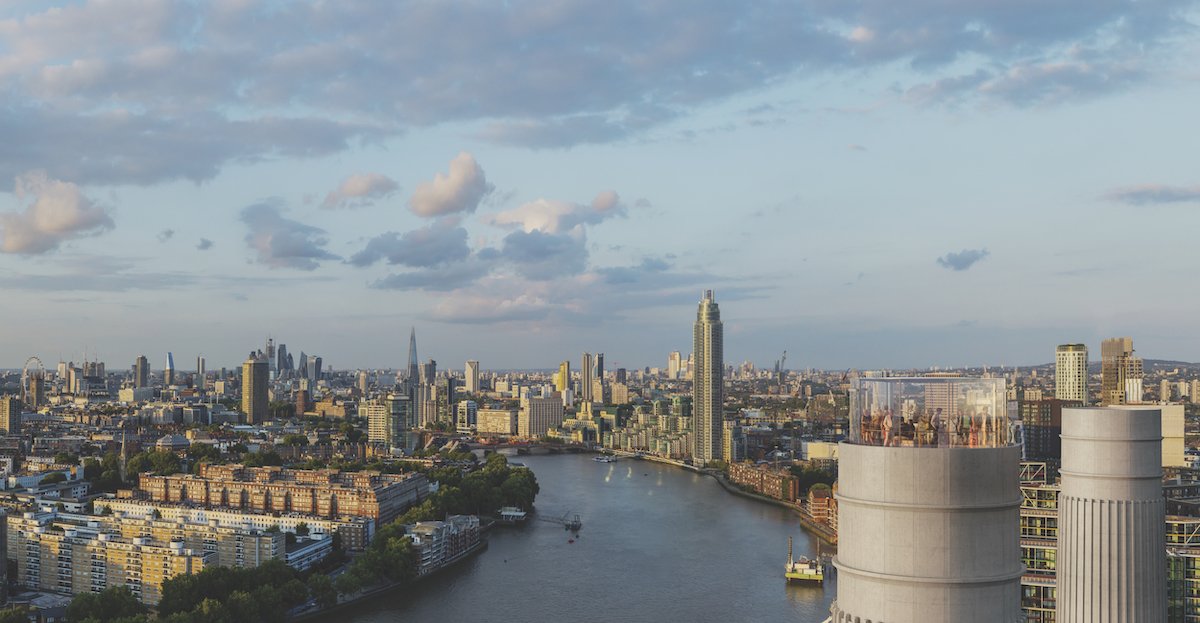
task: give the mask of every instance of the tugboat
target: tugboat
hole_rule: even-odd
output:
[[[823,568],[819,557],[812,559],[802,556],[798,559],[793,559],[792,544],[792,537],[788,538],[788,561],[785,570],[785,577],[788,582],[808,582],[822,584],[824,575]]]

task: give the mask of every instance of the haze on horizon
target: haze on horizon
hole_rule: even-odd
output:
[[[1200,342],[1194,237],[1200,215],[1194,112],[1200,105],[1200,11],[1195,0],[1029,3],[995,1],[876,3],[728,3],[715,1],[434,3],[94,0],[55,3],[18,0],[0,6],[0,82],[6,90],[0,145],[0,367],[19,367],[27,356],[81,360],[85,349],[116,369],[145,353],[157,370],[169,349],[182,369],[203,352],[212,367],[235,365],[269,336],[341,368],[403,366],[409,327],[416,325],[421,356],[458,369],[470,357],[486,368],[548,368],[585,350],[606,352],[609,367],[663,366],[669,350],[690,351],[691,325],[701,290],[714,288],[726,323],[726,360],[769,366],[786,348],[789,369],[1035,364],[1052,360],[1056,343],[1085,342],[1098,355],[1100,338],[1129,334],[1143,358],[1196,360]]]

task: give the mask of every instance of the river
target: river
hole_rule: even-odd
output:
[[[545,517],[579,514],[584,524],[576,541],[560,525],[534,520],[521,527],[499,527],[489,533],[489,549],[441,575],[337,615],[353,623],[456,622],[700,622],[739,621],[820,622],[827,616],[834,591],[832,581],[822,587],[788,585],[783,577],[788,535],[794,537],[796,556],[814,553],[817,540],[806,533],[789,510],[728,494],[712,478],[667,465],[625,459],[609,464],[594,462],[590,455],[512,457],[535,471],[540,485],[536,516]]]

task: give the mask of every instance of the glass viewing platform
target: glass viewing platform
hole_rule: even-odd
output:
[[[1010,446],[1020,442],[1019,422],[1009,416],[1006,404],[1005,380],[997,378],[935,377],[868,377],[855,380],[850,391],[850,428],[848,442],[860,445],[900,447],[948,447],[981,448]]]

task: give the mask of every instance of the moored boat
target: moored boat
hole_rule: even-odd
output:
[[[819,557],[811,559],[804,556],[794,559],[792,549],[792,537],[788,538],[788,559],[785,571],[785,577],[788,582],[802,582],[823,583],[824,575],[824,569]]]

